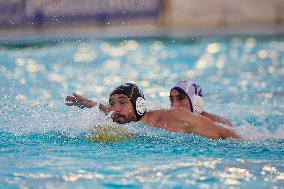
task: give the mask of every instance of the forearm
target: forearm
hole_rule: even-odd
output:
[[[171,123],[175,125],[175,127],[171,130],[192,134],[196,134],[212,139],[222,139],[231,138],[240,139],[240,137],[232,130],[223,127],[218,125],[208,118],[204,116],[199,115],[199,116],[194,115],[192,112],[183,108],[177,108],[166,111],[163,115],[164,117],[158,119],[163,120],[167,120],[162,123],[163,126],[167,124],[164,123]]]
[[[222,134],[222,139],[230,138],[237,139],[241,139],[241,137],[232,130],[230,129],[226,129],[226,131],[224,131],[220,134]]]
[[[65,104],[69,106],[76,106],[80,108],[86,108],[84,107],[90,108],[94,108],[92,107],[98,106],[101,111],[107,113],[109,112],[109,107],[106,105],[99,103],[96,102],[86,98],[82,96],[75,93],[73,93],[72,96],[66,96],[65,100]]]
[[[224,118],[219,116],[216,116],[216,122],[224,124],[231,127],[235,127],[234,126],[231,122]]]
[[[84,104],[84,107],[91,108],[98,106],[99,110],[107,114],[108,113],[110,112],[110,107],[107,105],[101,103],[97,103],[93,101],[89,100],[87,100],[89,101]]]
[[[107,105],[99,103],[99,107],[98,105],[100,111],[101,111],[107,114],[108,113],[110,112],[110,107]]]
[[[240,139],[240,136],[235,133],[232,129],[233,128],[225,128],[214,123],[211,120],[207,119],[209,120],[205,120],[205,122],[208,122],[203,124],[208,125],[208,128],[205,130],[212,131],[210,132],[215,133],[216,136],[219,136],[216,138],[223,139],[232,138],[236,139]]]
[[[196,117],[192,128],[193,128],[193,132],[212,139],[225,139],[229,138],[240,139],[240,138],[233,130],[225,128],[214,123],[214,122],[207,118],[200,116],[194,116]]]
[[[234,127],[234,125],[229,121],[223,117],[213,114],[211,114],[207,112],[203,111],[201,115],[206,117],[213,121],[214,122],[215,122],[219,123],[224,124],[230,127]]]

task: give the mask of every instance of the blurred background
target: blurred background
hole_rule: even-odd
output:
[[[0,174],[0,188],[55,188],[216,188],[283,188],[284,174],[284,37],[284,0],[33,0],[0,0]],[[203,88],[205,111],[227,118],[236,125],[237,132],[247,141],[237,142],[228,140],[215,142],[193,136],[169,133],[135,123],[129,123],[127,127],[134,138],[128,141],[111,145],[97,144],[87,141],[85,136],[93,129],[108,127],[105,121],[106,117],[98,112],[66,106],[64,102],[65,97],[75,92],[98,102],[108,103],[109,94],[113,88],[126,81],[136,83],[143,91],[147,100],[147,110],[170,107],[169,92],[174,83],[185,79],[195,80]]]
[[[51,0],[0,0],[0,36],[2,40],[26,37],[34,37],[38,36],[42,37],[47,35],[66,36],[82,35],[115,36],[123,36],[176,35],[203,35],[212,34],[259,33],[283,33],[284,29],[284,0],[241,0],[237,1],[233,0],[146,0]]]

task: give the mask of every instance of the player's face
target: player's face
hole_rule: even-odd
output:
[[[113,112],[112,117],[113,121],[122,124],[127,123],[133,121],[137,121],[137,118],[132,104],[130,100],[126,95],[120,94],[115,94],[111,96],[109,100],[110,107]]]
[[[171,90],[169,98],[170,100],[171,108],[180,107],[186,108],[186,109],[190,110],[190,102],[188,98],[185,94],[181,93],[179,93],[176,89],[172,89],[174,90]]]

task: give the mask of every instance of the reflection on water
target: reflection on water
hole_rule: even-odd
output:
[[[0,183],[9,188],[20,186],[29,188],[39,184],[44,188],[108,187],[153,188],[159,187],[164,188],[182,187],[197,188],[254,188],[281,187],[284,180],[283,150],[284,126],[283,114],[284,110],[284,89],[282,83],[284,76],[284,37],[240,37],[185,39],[155,38],[118,40],[85,40],[33,45],[8,45],[0,47],[0,138]],[[210,112],[224,116],[237,125],[236,129],[247,141],[213,141],[197,136],[168,132],[137,123],[126,124],[123,129],[132,136],[128,141],[109,143],[98,143],[88,140],[87,136],[100,126],[113,124],[108,116],[106,117],[96,109],[84,110],[64,106],[64,96],[76,92],[99,101],[107,102],[109,93],[115,86],[124,82],[135,82],[142,88],[147,100],[147,109],[169,107],[169,89],[179,79],[194,79],[202,86],[205,93],[205,109]]]

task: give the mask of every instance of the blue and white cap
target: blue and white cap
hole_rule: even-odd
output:
[[[193,81],[187,80],[180,80],[182,81],[178,81],[171,90],[176,89],[179,91],[182,91],[189,99],[191,106],[190,108],[193,113],[198,115],[202,113],[204,110],[204,103],[202,90],[200,86]]]

